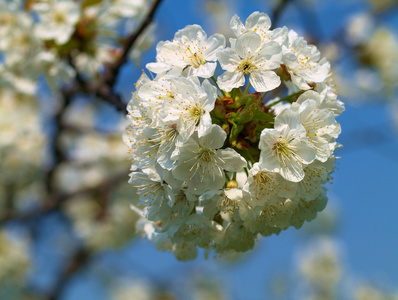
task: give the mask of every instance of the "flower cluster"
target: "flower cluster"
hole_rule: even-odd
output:
[[[14,236],[2,228],[0,232],[0,295],[1,299],[23,299],[23,284],[26,283],[29,270],[31,266],[31,262],[29,254],[29,242],[25,239],[19,236]]]
[[[143,216],[138,226],[147,237],[155,242],[159,249],[172,251],[179,260],[188,260],[196,258],[198,247],[221,254],[247,251],[253,247],[258,235],[268,236],[292,226],[299,228],[306,221],[312,220],[325,207],[327,200],[323,183],[329,180],[335,164],[334,150],[340,146],[336,141],[341,129],[335,118],[344,110],[344,106],[337,98],[329,62],[320,56],[319,50],[287,27],[271,29],[271,21],[265,13],[253,12],[243,24],[237,15],[232,18],[230,26],[236,37],[230,39],[228,47],[222,34],[208,36],[199,25],[190,25],[176,33],[173,40],[158,43],[156,62],[146,65],[150,71],[157,74],[152,81],[144,73],[136,84],[136,89],[128,106],[128,124],[124,137],[132,160],[130,182],[137,190],[141,206],[133,208]],[[216,80],[215,75],[218,64],[224,71]],[[285,97],[276,97],[287,92]]]
[[[25,1],[18,0],[14,1],[0,1],[0,54],[3,58],[0,63],[0,84],[9,86],[21,93],[32,95],[36,92],[36,88],[40,75],[44,75],[48,84],[52,90],[56,90],[60,83],[70,82],[76,76],[76,72],[88,78],[97,78],[107,63],[111,63],[121,55],[121,48],[126,37],[123,32],[129,32],[131,27],[136,25],[138,19],[147,8],[148,4],[147,0],[125,1],[110,0],[86,1],[60,0],[33,0]],[[134,59],[138,59],[140,50],[145,50],[149,46],[147,36],[150,41],[152,32],[147,32],[141,38],[131,55]]]

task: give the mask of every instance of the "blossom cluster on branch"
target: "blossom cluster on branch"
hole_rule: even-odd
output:
[[[63,0],[33,0],[19,1],[5,2],[0,3],[0,53],[5,57],[0,63],[0,83],[4,86],[9,86],[21,93],[33,95],[36,91],[39,78],[43,74],[52,91],[56,91],[61,87],[61,83],[68,83],[74,80],[77,75],[89,79],[98,79],[106,64],[110,64],[119,58],[122,53],[121,48],[126,38],[124,32],[129,32],[136,24],[148,7],[146,0],[130,1],[117,1],[113,0],[95,1],[87,0],[83,1]],[[148,40],[152,40],[153,26],[149,29],[129,55],[137,60],[141,51],[149,47]]]
[[[312,220],[327,205],[326,189],[321,185],[329,180],[335,165],[334,151],[340,146],[336,141],[341,129],[335,118],[345,109],[343,103],[338,100],[329,63],[314,46],[309,44],[295,32],[284,27],[271,30],[271,19],[265,13],[253,12],[244,24],[236,14],[229,24],[236,38],[231,38],[227,47],[224,35],[216,34],[209,37],[199,25],[189,25],[176,33],[173,40],[158,43],[156,62],[147,64],[147,68],[157,76],[152,80],[144,73],[136,84],[136,89],[128,106],[128,125],[123,139],[130,149],[131,165],[130,183],[137,189],[141,206],[134,207],[143,217],[138,226],[147,237],[155,242],[159,249],[172,251],[179,260],[195,259],[199,246],[207,251],[213,249],[220,255],[235,252],[245,252],[253,247],[258,235],[268,236],[292,226],[300,228],[304,222]],[[216,80],[214,76],[220,66],[223,72]],[[281,98],[285,90],[288,94]]]

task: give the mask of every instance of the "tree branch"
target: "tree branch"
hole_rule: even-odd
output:
[[[84,267],[89,261],[92,254],[90,251],[83,246],[80,246],[75,252],[72,256],[56,283],[52,293],[48,296],[47,300],[58,300],[62,294],[69,279],[72,275],[76,273]]]
[[[70,198],[82,195],[101,193],[104,189],[108,189],[110,185],[113,186],[121,181],[121,180],[126,178],[129,170],[123,170],[106,179],[98,185],[94,187],[84,188],[80,190],[68,193],[56,193],[49,196],[43,201],[43,205],[38,209],[21,215],[9,214],[0,219],[0,225],[10,221],[26,221],[31,219],[37,217],[50,213],[60,208],[63,203]]]
[[[107,69],[104,74],[101,81],[110,87],[113,87],[119,73],[121,67],[127,60],[128,55],[130,51],[133,47],[137,41],[141,34],[143,34],[145,30],[152,22],[155,14],[162,0],[154,0],[145,19],[142,21],[141,25],[137,28],[135,32],[129,36],[127,38],[123,47],[122,53],[115,63],[111,64]]]
[[[119,94],[115,93],[114,87],[122,65],[126,62],[130,51],[148,26],[152,23],[155,14],[162,0],[154,0],[146,16],[136,31],[127,37],[122,49],[120,57],[113,63],[108,65],[100,79],[98,85],[94,85],[82,79],[82,77],[78,75],[79,80],[71,87],[64,92],[69,93],[75,93],[79,91],[89,94],[93,94],[114,106],[118,111],[127,113],[126,109],[127,105],[122,100]]]
[[[279,4],[276,7],[273,12],[271,16],[271,19],[274,29],[276,26],[279,21],[281,14],[289,2],[291,2],[294,0],[280,0]]]

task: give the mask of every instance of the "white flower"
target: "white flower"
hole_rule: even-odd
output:
[[[43,51],[37,55],[34,62],[36,65],[37,70],[39,70],[44,73],[47,82],[50,88],[55,92],[59,86],[59,82],[69,83],[72,79],[76,75],[74,69],[66,63],[59,59],[54,52],[47,51]]]
[[[159,230],[163,232],[164,231],[168,231],[170,227],[171,227],[183,219],[184,220],[190,216],[197,202],[197,196],[192,194],[188,192],[185,188],[178,190],[178,186],[173,189],[177,191],[174,196],[172,205],[172,209],[167,219],[162,219],[162,224]]]
[[[169,238],[167,233],[165,232],[159,232],[158,227],[155,222],[150,221],[143,217],[136,222],[137,231],[140,232],[150,240],[154,242],[156,244],[156,248],[159,250],[166,251],[171,251],[173,246],[173,245]]]
[[[304,177],[303,167],[312,162],[315,158],[315,151],[306,138],[306,130],[300,123],[298,117],[293,111],[286,109],[275,118],[275,129],[265,129],[261,132],[259,147],[261,149],[259,167],[266,170],[279,173],[287,180],[295,182],[301,181]]]
[[[244,26],[240,19],[237,15],[233,16],[230,22],[230,26],[232,30],[237,37],[248,31],[256,32],[261,38],[261,42],[263,43],[271,40],[276,42],[279,44],[283,43],[287,37],[288,32],[286,27],[281,28],[277,28],[273,30],[270,30],[271,25],[271,21],[269,17],[266,13],[261,13],[257,11],[251,14],[246,20],[245,24]]]
[[[160,221],[169,217],[171,212],[171,208],[169,204],[174,202],[174,194],[171,187],[162,179],[156,170],[152,169],[145,169],[138,172],[131,172],[129,182],[133,187],[137,188],[137,192],[139,196],[140,203],[145,205],[143,212],[146,218],[152,221]]]
[[[298,115],[300,122],[306,130],[308,140],[314,148],[316,152],[316,157],[319,161],[324,162],[331,156],[331,150],[329,145],[328,136],[333,135],[336,130],[337,124],[335,120],[333,112],[327,109],[318,109],[316,100],[308,99],[300,104],[296,103],[293,103],[292,108]]]
[[[210,84],[208,80],[204,80],[201,86],[197,77],[193,77],[186,78],[179,78],[174,80],[171,84],[171,93],[175,98],[168,98],[164,99],[164,105],[161,112],[160,117],[165,124],[176,124],[176,128],[183,140],[187,140],[194,132],[197,128],[199,138],[201,137],[212,124],[210,113],[214,108],[215,102],[217,96],[215,87]]]
[[[316,160],[307,166],[304,170],[305,175],[303,180],[297,183],[296,182],[297,188],[296,187],[297,194],[296,198],[303,199],[306,201],[312,201],[321,194],[322,188],[322,184],[326,182],[329,178],[330,174],[334,169],[335,158],[330,158],[325,162],[321,162]]]
[[[132,164],[131,169],[133,171],[140,169],[149,168],[155,168],[156,164],[156,159],[159,147],[160,146],[158,142],[151,140],[157,131],[149,127],[141,129],[139,136],[132,135],[136,137],[128,142],[128,138],[125,136],[125,143],[128,144],[129,148],[130,159]]]
[[[2,283],[2,289],[6,289],[7,283],[10,285],[16,283],[21,283],[25,279],[28,272],[31,264],[29,254],[29,250],[27,240],[22,239],[13,237],[7,233],[3,228],[0,232],[0,279]],[[6,285],[4,286],[4,282]]]
[[[156,73],[160,73],[175,68],[183,71],[186,76],[197,76],[207,78],[212,77],[217,66],[216,59],[216,53],[225,47],[225,39],[223,35],[219,34],[215,34],[207,38],[206,32],[198,25],[189,25],[176,33],[173,41],[162,42],[158,48],[157,63],[152,63],[147,65],[148,69]]]
[[[163,109],[164,100],[167,98],[174,98],[174,95],[171,89],[171,84],[173,80],[178,80],[180,78],[172,76],[166,75],[161,77],[157,78],[153,81],[150,81],[137,88],[138,95],[140,99],[139,105],[146,111],[147,115],[152,121],[150,126],[158,126],[165,123],[160,120],[159,115]],[[177,89],[173,89],[174,91]]]
[[[42,50],[40,40],[33,35],[34,21],[31,16],[26,13],[20,13],[16,14],[16,19],[7,17],[7,15],[12,15],[15,13],[6,12],[5,15],[0,15],[0,23],[2,27],[0,30],[0,51],[4,51],[4,58],[1,62],[8,66],[6,67],[18,69],[25,77],[28,73],[33,78],[37,78],[37,74],[36,70],[32,70],[30,64]],[[24,64],[20,64],[23,59]]]
[[[197,255],[197,246],[192,243],[183,242],[179,243],[173,244],[173,250],[172,248],[173,253],[178,260],[183,261],[187,261],[195,259]]]
[[[252,207],[268,205],[273,204],[280,202],[286,198],[291,197],[295,195],[295,191],[293,183],[284,179],[277,173],[272,172],[265,170],[260,170],[259,163],[255,163],[251,169],[250,169],[246,184],[243,188],[245,192],[246,192],[250,195],[245,198],[247,203]]]
[[[326,81],[321,83],[317,83],[315,87],[315,91],[308,91],[304,93],[297,99],[296,103],[301,103],[308,99],[314,99],[317,103],[317,107],[321,109],[325,108],[332,111],[336,115],[334,116],[339,116],[345,109],[344,103],[337,99],[337,93],[335,87],[328,82],[332,80],[330,76]]]
[[[295,32],[291,30],[288,35],[288,38],[282,48],[283,55],[282,62],[284,71],[287,71],[293,84],[298,88],[303,90],[307,90],[311,88],[310,84],[324,81],[330,75],[330,63],[324,59],[320,59],[320,51],[313,45],[308,45],[306,41]]]
[[[209,219],[213,219],[215,214],[220,213],[226,214],[228,213],[232,213],[239,209],[240,202],[241,202],[243,197],[243,193],[241,189],[235,188],[225,189],[221,191],[217,190],[212,191],[205,193],[199,197],[199,201],[204,207],[203,211],[203,215],[207,216]]]
[[[226,138],[226,134],[220,126],[213,124],[203,137],[195,138],[191,138],[179,148],[180,153],[174,158],[178,160],[172,172],[177,179],[186,181],[189,191],[198,195],[211,190],[217,190],[223,187],[225,183],[225,177],[224,170],[232,172],[240,171],[246,164],[246,160],[234,150],[229,148],[225,149],[220,149],[223,145]]]
[[[73,1],[51,1],[46,5],[40,5],[38,3],[35,7],[40,17],[40,23],[36,26],[35,31],[37,37],[44,40],[54,40],[58,44],[65,44],[69,39],[74,31],[76,23],[78,22],[80,15],[80,9],[78,4]]]
[[[115,48],[107,45],[101,45],[98,42],[90,53],[82,52],[77,53],[77,55],[73,57],[74,63],[79,72],[84,73],[84,75],[90,78],[95,78],[101,70],[105,64],[113,62],[117,58]]]
[[[127,0],[106,0],[104,1],[105,9],[107,9],[107,13],[111,16],[115,18],[133,18],[139,16],[140,13],[143,14],[147,4],[147,0],[133,0],[135,1]]]
[[[246,206],[241,207],[240,211],[240,215],[245,225],[251,232],[255,233],[259,233],[265,236],[270,235],[274,233],[278,234],[281,229],[287,229],[290,225],[290,219],[292,215],[293,211],[292,207],[296,207],[295,206],[290,199],[284,199],[277,202],[269,203],[264,204],[266,205],[254,207]]]
[[[372,16],[368,11],[364,13],[359,13],[354,15],[350,18],[347,30],[347,34],[349,38],[348,41],[356,45],[366,42],[369,38],[369,33],[374,32],[375,26],[375,22]]]
[[[215,250],[219,253],[228,252],[231,250],[238,252],[244,252],[249,250],[253,248],[256,240],[257,235],[253,233],[248,229],[244,226],[242,221],[237,221],[228,224],[224,229],[222,234],[216,239],[216,243]]]
[[[334,294],[335,286],[338,281],[341,277],[342,273],[340,259],[341,261],[339,246],[337,242],[326,238],[321,238],[316,241],[316,244],[312,244],[300,254],[300,258],[299,265],[301,273],[314,289],[318,289],[330,294],[330,295]],[[379,298],[368,298],[375,300]]]
[[[250,82],[257,92],[263,92],[271,90],[279,86],[281,82],[280,79],[272,69],[278,68],[281,60],[281,47],[277,43],[272,41],[261,44],[261,37],[252,31],[248,31],[237,38],[234,48],[227,48],[216,53],[222,68],[227,71],[217,78],[217,82],[221,89],[228,92],[235,88],[245,85],[245,76],[250,74]]]
[[[20,93],[25,95],[32,96],[35,94],[37,86],[36,82],[36,78],[30,78],[20,73],[20,70],[15,70],[11,68],[8,68],[4,65],[0,65],[0,81],[3,86],[12,88]]]
[[[309,222],[316,218],[318,212],[322,211],[326,206],[328,200],[326,196],[326,189],[321,187],[321,192],[315,199],[311,201],[307,201],[300,199],[296,202],[297,201],[292,201],[295,207],[294,207],[290,221],[290,225],[295,227],[297,229],[301,228],[305,221]]]
[[[172,242],[178,243],[185,242],[193,243],[202,247],[208,247],[212,240],[211,233],[215,228],[213,222],[204,216],[196,214],[193,214],[187,217],[176,219],[173,225],[169,226],[168,233],[170,238]]]

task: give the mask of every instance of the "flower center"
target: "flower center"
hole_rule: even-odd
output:
[[[292,139],[294,138],[287,140],[281,136],[273,145],[272,149],[274,152],[273,151],[273,156],[277,156],[279,162],[286,166],[286,160],[290,161],[292,157],[295,157],[296,153],[295,154],[296,150],[290,143],[294,140]]]
[[[263,189],[264,186],[268,184],[272,180],[268,172],[264,171],[259,171],[254,177],[256,183],[259,188],[260,186],[260,189]]]
[[[200,158],[201,160],[207,162],[211,162],[212,160],[212,155],[214,154],[212,150],[204,149],[201,151]]]
[[[191,63],[194,68],[198,68],[202,65],[206,64],[206,61],[203,57],[203,56],[195,52],[191,57]]]
[[[189,111],[192,117],[195,121],[196,126],[200,121],[200,118],[205,114],[205,110],[197,105],[196,105],[189,110]]]
[[[248,75],[249,74],[254,70],[256,69],[256,66],[249,60],[243,60],[238,67],[238,70],[244,73],[244,75]]]
[[[222,211],[225,212],[234,212],[235,210],[238,206],[238,202],[233,200],[229,198],[224,194],[221,201],[216,207],[217,209]]]
[[[54,22],[58,24],[61,24],[66,23],[66,18],[64,12],[60,11],[55,11],[53,17]]]

